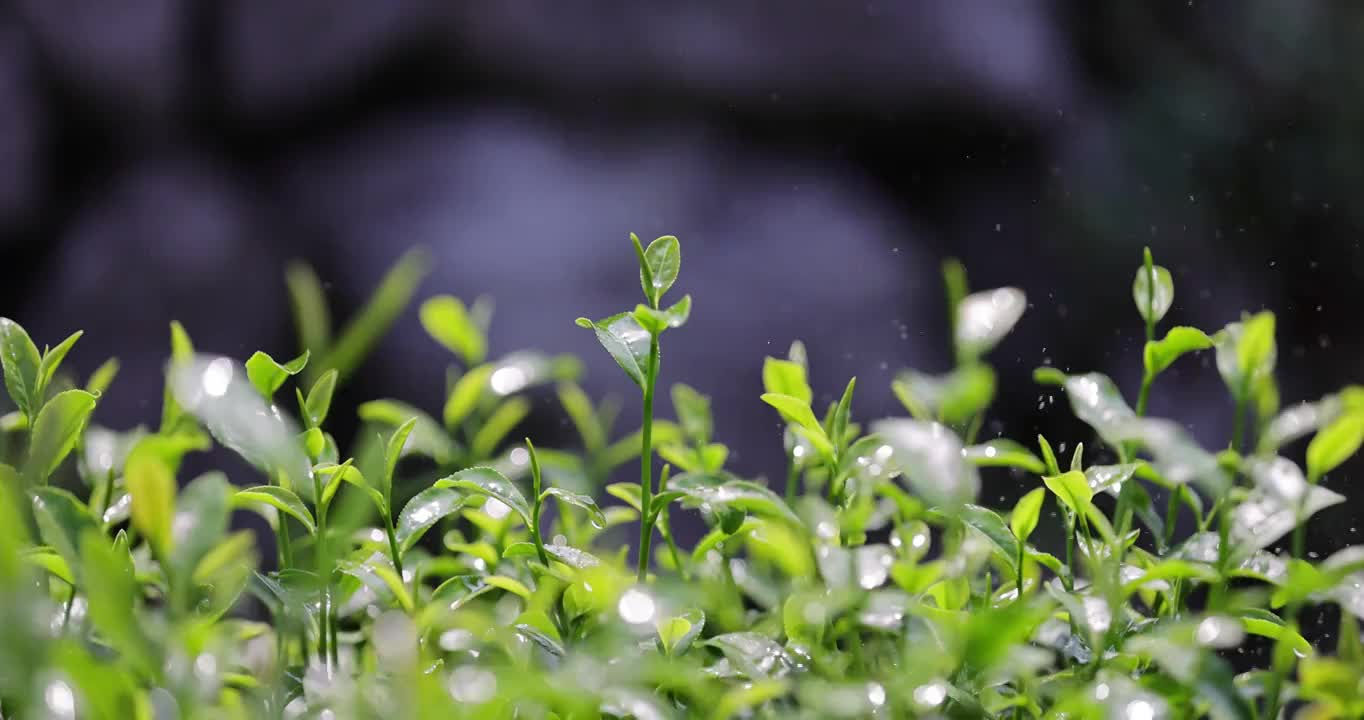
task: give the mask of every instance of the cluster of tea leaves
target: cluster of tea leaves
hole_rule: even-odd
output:
[[[244,362],[195,352],[188,332],[174,324],[159,426],[115,431],[88,422],[118,370],[111,361],[80,385],[60,369],[81,333],[41,352],[17,323],[0,319],[0,357],[13,410],[0,426],[0,716],[7,718],[859,718],[864,717],[1275,718],[1293,708],[1319,719],[1364,714],[1364,654],[1356,619],[1364,613],[1364,547],[1350,547],[1313,563],[1304,557],[1302,528],[1309,516],[1344,499],[1324,485],[1364,439],[1364,387],[1281,409],[1275,381],[1275,316],[1248,315],[1211,334],[1188,326],[1156,330],[1174,300],[1171,274],[1146,256],[1131,289],[1147,338],[1135,410],[1108,376],[1039,368],[1036,381],[1062,387],[1076,416],[1093,428],[1089,463],[1083,445],[1059,459],[1047,440],[978,439],[996,387],[987,356],[1027,308],[1015,287],[970,293],[960,266],[945,267],[956,366],[944,375],[903,370],[891,387],[909,416],[869,421],[853,414],[854,380],[828,408],[814,406],[803,346],[764,363],[762,398],[782,421],[789,469],[776,491],[731,469],[705,394],[666,379],[660,344],[680,333],[692,309],[690,296],[664,303],[681,267],[678,240],[667,236],[636,248],[645,303],[603,320],[581,319],[644,398],[638,431],[618,432],[617,405],[593,400],[577,385],[578,361],[522,350],[489,360],[490,305],[439,295],[420,304],[420,322],[453,360],[439,416],[391,398],[361,404],[362,432],[347,448],[328,431],[334,392],[408,303],[421,272],[417,255],[401,260],[357,317],[334,334],[318,279],[302,266],[288,274],[303,352],[285,363],[258,352]],[[1169,366],[1200,350],[1213,353],[1236,408],[1235,435],[1217,452],[1200,447],[1176,422],[1145,416],[1149,388]],[[538,447],[511,434],[531,409],[526,392],[552,387],[580,439],[573,448]],[[1327,603],[1341,606],[1336,652],[1316,649],[1299,634],[1299,614]],[[217,446],[239,454],[255,469],[251,477],[181,473],[184,458]],[[1012,508],[977,505],[982,486],[1022,478],[1033,487]],[[1251,642],[1269,648],[1263,666],[1238,675],[1226,657]],[[672,519],[697,513],[709,531],[691,548],[672,534]],[[1028,542],[1041,521],[1064,524],[1064,541],[1047,552]],[[259,512],[272,532],[233,531],[235,511]],[[1307,438],[1305,470],[1280,452]],[[639,482],[608,483],[639,461]]]

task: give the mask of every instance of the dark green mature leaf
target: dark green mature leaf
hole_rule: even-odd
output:
[[[493,498],[503,503],[516,512],[527,526],[531,525],[531,507],[522,493],[510,480],[492,468],[484,467],[473,467],[455,473],[437,481],[434,486],[440,488],[456,488]]]
[[[1315,481],[1333,470],[1358,451],[1364,440],[1364,412],[1355,411],[1343,415],[1319,431],[1309,444],[1306,457],[1309,478]]]
[[[1185,354],[1213,347],[1213,340],[1199,329],[1183,326],[1177,326],[1170,329],[1162,340],[1145,343],[1143,356],[1145,371],[1149,376],[1155,376],[1167,369],[1176,359]]]
[[[420,249],[413,249],[404,254],[386,274],[366,304],[344,329],[319,363],[319,371],[335,368],[343,381],[356,369],[378,341],[382,338],[409,303],[429,266],[426,252]]]
[[[32,488],[32,507],[42,541],[57,551],[72,569],[81,568],[80,545],[82,535],[87,531],[100,532],[100,524],[84,504],[68,491],[51,487]]]
[[[69,390],[58,394],[37,412],[37,416],[31,425],[29,455],[24,467],[24,480],[30,484],[43,484],[58,467],[74,447],[96,405],[96,396],[83,390]]]
[[[410,500],[400,513],[396,523],[395,534],[399,549],[404,552],[416,544],[427,531],[442,519],[458,511],[462,506],[465,499],[464,494],[450,488],[430,487],[420,492]]]
[[[581,317],[576,320],[578,326],[593,330],[599,342],[627,375],[639,386],[643,389],[650,345],[650,334],[630,313],[620,313],[596,322]]]
[[[1134,301],[1141,317],[1150,324],[1158,323],[1169,310],[1173,302],[1174,290],[1171,274],[1167,268],[1149,263],[1149,253],[1146,265],[1138,269],[1133,283],[1132,292]]]
[[[1004,438],[997,438],[981,444],[968,446],[964,449],[964,457],[971,463],[977,466],[986,466],[1015,467],[1032,474],[1041,475],[1046,471],[1045,464],[1024,446],[1014,441]]]
[[[428,334],[439,343],[457,355],[469,368],[482,363],[486,357],[487,343],[484,331],[474,320],[460,299],[450,295],[441,295],[426,300],[421,306],[419,313],[421,323]]]
[[[813,394],[806,378],[806,369],[803,363],[768,357],[764,361],[762,372],[764,390],[768,393],[782,394],[797,398],[808,405],[812,400]]]
[[[27,416],[32,417],[37,411],[41,398],[35,397],[39,384],[39,371],[41,359],[38,349],[26,332],[19,324],[7,318],[0,317],[0,365],[2,365],[6,388],[15,405]]]
[[[253,386],[268,400],[272,399],[275,393],[288,378],[299,374],[307,365],[310,354],[306,349],[301,355],[283,364],[275,360],[269,355],[261,351],[255,352],[245,363],[248,378]]]
[[[277,486],[256,486],[237,491],[233,497],[233,503],[238,506],[254,508],[258,504],[268,505],[292,517],[302,524],[306,531],[310,534],[316,533],[316,525],[311,512],[299,497],[291,491]]]

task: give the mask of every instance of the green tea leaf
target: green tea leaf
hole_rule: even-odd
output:
[[[507,478],[492,468],[484,467],[473,467],[455,473],[437,481],[434,486],[440,488],[456,488],[493,498],[508,506],[520,516],[527,527],[531,525],[531,508],[521,491]]]
[[[279,363],[266,353],[257,350],[245,363],[248,378],[253,386],[268,400],[272,399],[275,393],[289,377],[297,375],[307,366],[310,351],[305,350],[303,354],[283,364]]]
[[[1032,474],[1040,475],[1046,472],[1045,464],[1020,443],[1004,438],[997,438],[978,445],[967,446],[964,450],[964,457],[971,463],[977,466],[1015,467]]]
[[[174,515],[177,487],[174,473],[179,456],[169,441],[159,436],[152,436],[141,441],[131,450],[124,466],[125,480],[131,500],[131,515],[133,527],[145,538],[161,557],[168,557],[172,540],[172,523]]]
[[[668,487],[669,491],[683,493],[689,499],[689,504],[710,506],[714,508],[731,508],[742,512],[785,521],[796,526],[801,526],[800,520],[783,500],[764,485],[737,479],[722,473],[685,473],[670,479]]]
[[[1306,457],[1309,478],[1314,482],[1339,466],[1358,451],[1364,440],[1364,412],[1351,412],[1335,420],[1318,432],[1309,444]]]
[[[663,618],[656,622],[659,646],[668,657],[676,657],[682,655],[690,648],[705,627],[705,614],[700,610],[689,610],[681,615]]]
[[[117,358],[109,358],[96,369],[90,376],[85,387],[86,391],[100,396],[107,391],[117,376],[120,368],[120,364]]]
[[[312,268],[304,263],[296,262],[290,264],[286,271],[286,283],[301,348],[319,356],[323,355],[328,351],[331,340],[331,321],[322,285]]]
[[[1158,323],[1165,315],[1172,305],[1174,294],[1173,282],[1170,271],[1160,265],[1148,265],[1138,269],[1132,287],[1132,295],[1140,316],[1147,322],[1153,324]]]
[[[485,364],[472,368],[457,381],[452,389],[443,409],[443,420],[446,428],[455,428],[474,410],[487,387],[494,369],[492,365]]]
[[[25,482],[31,485],[44,484],[75,446],[96,404],[96,396],[82,390],[68,390],[56,395],[38,411],[36,419],[31,423],[29,455],[24,467]]]
[[[291,491],[277,486],[256,486],[237,491],[233,497],[233,503],[238,506],[249,507],[259,503],[271,506],[297,520],[309,534],[316,534],[316,525],[311,512],[299,497]]]
[[[415,248],[404,254],[385,275],[367,303],[345,328],[319,363],[319,372],[329,369],[336,369],[340,379],[345,379],[357,368],[373,347],[387,332],[399,315],[406,308],[425,274],[429,263],[425,252]]]
[[[170,568],[175,578],[182,582],[189,580],[202,559],[221,543],[228,527],[230,484],[221,472],[210,472],[195,478],[178,494],[172,526],[172,546],[170,556]]]
[[[1075,513],[1084,515],[1092,502],[1092,493],[1087,480],[1083,472],[1071,471],[1054,476],[1044,476],[1043,481],[1053,494]]]
[[[79,544],[81,564],[86,582],[87,610],[91,624],[105,641],[119,650],[121,660],[126,661],[143,676],[151,677],[161,666],[156,647],[143,631],[144,624],[138,621],[139,596],[133,563],[127,552],[118,552],[98,530],[89,530],[82,534]]]
[[[812,400],[813,394],[806,379],[806,370],[804,364],[790,360],[784,360],[768,357],[764,361],[762,372],[764,390],[768,393],[780,394],[794,397],[808,405]]]
[[[491,457],[498,446],[506,437],[513,430],[523,421],[530,411],[530,402],[526,397],[510,397],[500,405],[485,419],[472,440],[471,449],[475,458],[479,459]]]
[[[1064,385],[1072,410],[1077,418],[1089,425],[1111,446],[1117,447],[1121,444],[1132,420],[1136,417],[1111,379],[1099,372],[1068,376]]]
[[[465,499],[463,494],[452,489],[440,487],[430,487],[416,494],[402,510],[397,520],[395,536],[400,550],[405,552],[417,543],[426,532],[442,519],[458,511],[462,506]]]
[[[576,322],[579,326],[593,330],[599,342],[627,375],[639,386],[643,388],[651,338],[650,333],[642,327],[634,317],[627,313],[621,313],[596,322],[583,318],[578,318]]]
[[[606,429],[597,414],[589,397],[576,383],[565,382],[558,385],[557,394],[562,406],[577,430],[585,448],[589,454],[594,454],[602,449],[606,443]]]
[[[993,370],[981,363],[973,363],[959,367],[946,375],[934,376],[907,369],[898,373],[892,383],[893,392],[915,419],[926,421],[940,420],[950,424],[966,423],[990,405],[995,393],[996,379]]]
[[[80,546],[82,535],[87,531],[100,532],[100,525],[83,502],[67,491],[52,487],[38,487],[31,490],[34,515],[42,541],[56,550],[72,569],[81,567]]]
[[[680,268],[680,244],[676,237],[670,235],[660,237],[651,242],[644,253],[652,278],[652,288],[646,287],[645,294],[657,302],[675,282]]]
[[[41,359],[38,349],[26,332],[19,324],[7,318],[0,317],[0,365],[2,365],[6,388],[15,405],[27,416],[32,417],[37,411],[42,398],[35,397],[39,386],[39,371]]]
[[[872,429],[892,448],[894,461],[908,480],[912,488],[930,504],[946,509],[954,508],[973,501],[979,492],[979,477],[975,467],[966,462],[962,452],[963,448],[959,437],[944,425],[905,419],[889,419],[874,423]]]
[[[703,445],[710,442],[713,432],[713,425],[710,398],[687,385],[680,383],[674,383],[671,388],[671,397],[674,410],[683,432],[691,442]]]
[[[33,397],[35,405],[39,404],[45,399],[46,391],[65,357],[78,339],[83,335],[83,331],[76,331],[57,346],[47,350],[42,355],[38,372],[37,389]]]
[[[668,328],[679,328],[686,324],[690,316],[693,302],[690,294],[686,294],[678,301],[663,311],[663,316],[665,323]]]
[[[587,512],[591,523],[598,528],[604,528],[606,521],[603,513],[591,496],[572,492],[559,487],[551,487],[544,490],[541,495],[541,501],[553,496],[562,502],[579,508]]]
[[[762,400],[776,409],[786,421],[801,429],[804,435],[822,456],[831,456],[833,449],[832,444],[823,427],[814,416],[808,402],[793,396],[775,393],[765,393],[761,396]]]
[[[333,369],[325,372],[320,375],[309,391],[303,404],[303,408],[308,424],[313,427],[320,427],[328,415],[338,379],[338,373]]]
[[[1020,498],[1010,515],[1010,528],[1019,543],[1025,543],[1037,526],[1041,508],[1045,498],[1045,488],[1036,488]]]
[[[978,357],[993,348],[1013,327],[1021,317],[1027,305],[1025,293],[1017,288],[1007,287],[967,295],[957,307],[955,330],[955,343],[961,354],[967,357]]]
[[[1148,376],[1154,377],[1169,367],[1176,359],[1185,354],[1213,347],[1213,340],[1200,330],[1184,326],[1177,326],[1170,329],[1162,340],[1145,343],[1143,356],[1145,371]]]
[[[1015,573],[1017,573],[1018,540],[1010,528],[998,514],[987,508],[971,504],[965,504],[957,515],[965,525],[978,532],[991,543],[998,558]]]
[[[849,381],[841,398],[834,412],[831,439],[834,446],[842,448],[850,439],[846,437],[849,423],[850,406],[856,382],[856,377],[852,377]]]
[[[1277,352],[1275,342],[1275,316],[1267,310],[1240,322],[1230,323],[1214,338],[1218,370],[1233,395],[1239,397],[1254,389],[1258,381],[1272,374],[1276,364]]]
[[[544,546],[547,554],[559,562],[579,570],[600,565],[600,560],[586,551],[566,545],[555,543],[551,543]],[[537,556],[538,552],[534,544],[527,542],[519,542],[508,546],[502,556],[509,558],[533,558]]]
[[[418,408],[395,400],[386,399],[366,402],[359,406],[358,414],[361,419],[397,429],[414,418],[416,422],[402,450],[406,454],[416,454],[431,458],[439,465],[448,465],[457,453],[457,447],[439,422]]]
[[[473,319],[460,299],[450,295],[440,295],[427,300],[421,305],[419,313],[421,324],[429,335],[439,343],[461,358],[468,368],[481,364],[486,357],[487,343],[483,329]]]

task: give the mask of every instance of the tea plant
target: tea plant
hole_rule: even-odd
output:
[[[1364,387],[1282,408],[1275,380],[1275,316],[1247,315],[1212,333],[1185,326],[1157,332],[1174,299],[1173,277],[1146,253],[1131,290],[1146,335],[1135,409],[1110,377],[1039,367],[1035,380],[1062,388],[1076,416],[1093,430],[1063,463],[1048,440],[978,439],[997,387],[987,356],[1027,308],[1015,287],[970,293],[962,266],[945,266],[954,366],[942,375],[904,369],[891,385],[909,417],[866,420],[854,416],[855,378],[830,405],[816,407],[803,345],[763,362],[761,398],[782,422],[788,469],[779,493],[731,468],[708,397],[680,383],[669,386],[673,420],[657,417],[663,335],[686,324],[693,301],[662,302],[679,278],[680,244],[670,235],[645,245],[632,236],[645,303],[602,320],[579,319],[642,393],[639,429],[612,440],[620,407],[582,392],[576,359],[518,350],[489,361],[491,303],[438,295],[420,305],[420,323],[453,357],[438,417],[396,399],[362,403],[360,436],[343,446],[328,429],[336,390],[408,303],[421,272],[419,255],[401,260],[366,308],[334,341],[320,283],[301,265],[288,272],[302,348],[285,363],[259,351],[244,362],[195,352],[187,330],[173,323],[159,427],[112,431],[89,422],[118,369],[110,360],[82,385],[60,370],[81,333],[41,352],[17,322],[0,319],[0,359],[13,409],[0,423],[0,716],[7,718],[827,718],[832,717],[1179,718],[1359,717],[1363,712],[1364,547],[1348,547],[1318,561],[1304,554],[1307,518],[1341,501],[1330,475],[1364,443]],[[1175,361],[1211,350],[1236,412],[1226,448],[1203,449],[1174,421],[1146,416],[1150,388]],[[555,449],[509,439],[531,409],[527,390],[552,384],[581,447]],[[231,483],[220,471],[183,479],[182,459],[217,445],[241,455],[260,475]],[[1339,605],[1341,622],[1332,653],[1305,640],[1298,623],[1310,607]],[[976,504],[983,487],[1012,477],[1033,486],[1009,509]],[[698,512],[709,531],[689,548],[671,530],[671,515]],[[1063,529],[1054,549],[1031,544],[1036,528],[1055,516]],[[1263,666],[1236,674],[1232,652],[1267,647]],[[261,514],[268,531],[233,530],[233,511]],[[638,458],[639,482],[610,483],[615,470]],[[1281,453],[1308,436],[1304,469]],[[639,528],[632,569],[624,531]]]

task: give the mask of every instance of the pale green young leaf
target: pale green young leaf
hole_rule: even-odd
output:
[[[319,373],[328,369],[336,369],[340,379],[344,380],[356,369],[407,306],[427,271],[428,262],[426,253],[418,248],[404,254],[385,275],[367,303],[347,325],[319,363]]]
[[[553,497],[564,503],[581,509],[588,513],[590,522],[599,529],[604,528],[606,523],[604,515],[591,496],[579,493],[575,493],[560,487],[550,487],[543,490],[541,497],[542,501],[548,498]]]
[[[668,328],[678,328],[684,325],[690,317],[692,306],[692,299],[690,294],[686,294],[679,300],[664,311],[664,319]]]
[[[119,373],[120,364],[117,358],[109,358],[92,373],[86,383],[85,389],[92,394],[101,395],[108,390]]]
[[[465,499],[464,494],[451,488],[429,487],[415,495],[399,514],[395,528],[396,539],[400,550],[405,552],[418,542],[427,531],[442,519],[458,511],[462,506]]]
[[[831,441],[835,447],[842,447],[849,441],[847,437],[851,407],[851,402],[856,382],[856,377],[852,377],[849,381],[842,396],[834,411],[831,436]]]
[[[440,295],[427,300],[421,306],[419,313],[421,323],[428,334],[439,343],[460,357],[468,368],[482,363],[486,357],[487,343],[483,329],[476,323],[460,299],[450,295]]]
[[[404,454],[409,438],[418,422],[416,417],[407,420],[396,428],[386,441],[384,454],[385,466],[384,474],[381,479],[380,489],[385,499],[387,505],[392,506],[392,494],[395,471],[397,464]]]
[[[331,320],[322,285],[311,266],[301,262],[293,262],[286,269],[286,282],[295,324],[297,329],[300,348],[321,357],[329,350],[331,339]],[[316,372],[309,376],[317,376]]]
[[[38,374],[37,387],[34,397],[35,404],[39,404],[45,399],[46,391],[65,357],[76,342],[83,335],[83,331],[76,331],[58,345],[44,351],[40,362]]]
[[[1352,412],[1341,416],[1319,431],[1308,445],[1306,458],[1307,462],[1308,476],[1314,482],[1336,468],[1357,452],[1364,441],[1364,412]]]
[[[527,398],[518,396],[509,398],[496,407],[493,411],[482,423],[471,442],[471,450],[474,457],[479,459],[490,458],[499,445],[511,431],[515,429],[530,412],[531,404]]]
[[[1149,251],[1146,264],[1137,270],[1132,287],[1132,296],[1141,317],[1147,322],[1153,324],[1158,323],[1169,310],[1173,302],[1174,290],[1171,273],[1165,267],[1150,264]]]
[[[445,465],[451,462],[457,451],[456,445],[438,421],[416,407],[391,399],[364,402],[357,410],[359,417],[364,420],[385,426],[396,428],[415,418],[416,423],[404,449],[405,453],[429,457],[439,465]]]
[[[1199,329],[1183,326],[1177,326],[1170,329],[1162,340],[1145,343],[1143,358],[1146,374],[1153,377],[1167,369],[1176,359],[1185,354],[1213,347],[1213,340]]]
[[[165,443],[148,438],[139,442],[130,452],[124,466],[124,475],[131,501],[131,515],[133,527],[145,537],[160,557],[168,557],[172,539],[171,534],[177,488],[172,457],[178,462],[178,456],[167,457]]]
[[[1037,526],[1042,505],[1045,499],[1045,489],[1038,487],[1022,496],[1016,504],[1010,516],[1010,528],[1014,535],[1020,543],[1025,543]]]
[[[806,437],[823,456],[832,455],[833,446],[823,427],[815,417],[808,403],[795,396],[769,392],[760,396],[763,401],[778,410],[783,419],[801,429]]]
[[[590,398],[575,382],[562,382],[556,388],[558,397],[565,412],[573,423],[589,454],[596,453],[606,445],[606,431],[597,415]]]
[[[666,235],[652,241],[644,252],[644,256],[649,268],[652,287],[645,287],[645,294],[656,304],[676,281],[680,267],[680,244],[676,236]]]
[[[230,485],[225,475],[219,472],[209,472],[194,479],[177,495],[174,519],[172,523],[173,542],[170,554],[169,567],[175,580],[181,582],[190,579],[201,559],[221,543],[228,528]]]
[[[488,386],[489,379],[495,368],[489,364],[483,364],[472,368],[459,378],[452,389],[443,409],[443,421],[447,428],[456,428],[476,407]]]
[[[303,404],[303,408],[308,424],[314,427],[320,427],[325,420],[329,412],[338,377],[338,373],[334,370],[328,370],[320,375],[309,391]]]
[[[811,402],[813,393],[806,379],[806,368],[801,362],[767,357],[764,361],[762,372],[764,392],[787,395],[798,399],[807,404]]]
[[[1085,514],[1092,501],[1092,492],[1084,473],[1079,471],[1069,471],[1056,476],[1043,476],[1044,483],[1060,501],[1077,514]]]
[[[872,429],[891,449],[894,462],[908,480],[915,493],[931,504],[948,513],[966,503],[974,501],[980,489],[979,475],[974,465],[967,463],[962,452],[963,448],[960,438],[948,428],[940,424],[907,419],[885,419],[872,424]]]
[[[710,441],[713,431],[713,422],[709,397],[682,383],[674,383],[671,388],[671,396],[673,407],[679,423],[688,440],[697,444],[704,444]]]
[[[289,377],[297,375],[306,367],[310,354],[307,349],[301,355],[285,363],[281,364],[262,351],[255,352],[245,363],[246,370],[249,381],[267,400],[272,399],[275,393]]]

